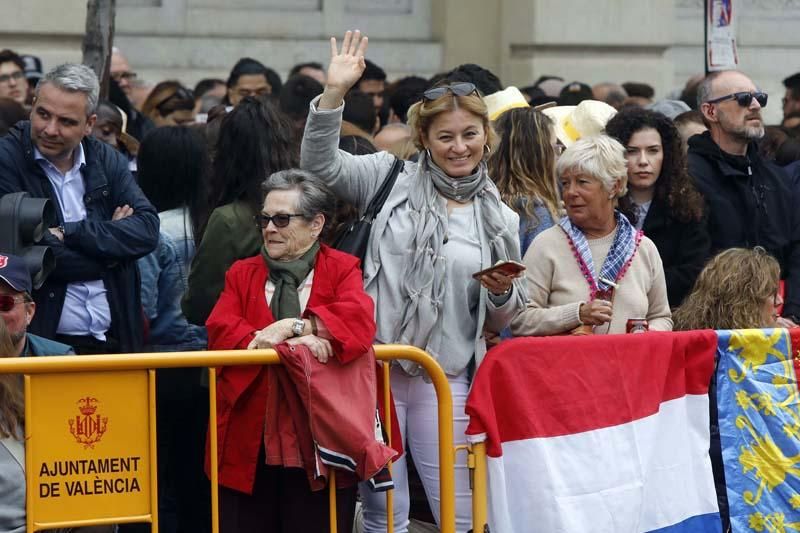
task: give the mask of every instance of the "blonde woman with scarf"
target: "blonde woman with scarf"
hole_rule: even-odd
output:
[[[363,266],[366,292],[376,301],[377,342],[413,345],[425,350],[438,360],[449,379],[454,405],[454,433],[457,443],[463,443],[467,419],[464,409],[471,374],[486,353],[482,330],[501,331],[524,306],[526,294],[523,280],[496,273],[474,280],[472,274],[503,260],[519,260],[518,215],[501,202],[499,192],[487,175],[486,161],[495,137],[481,96],[471,83],[444,81],[424,93],[423,99],[408,110],[413,141],[420,152],[418,163],[406,162],[373,225]],[[341,52],[331,38],[331,59],[324,93],[312,102],[301,150],[301,167],[322,178],[341,199],[364,211],[392,166],[395,157],[385,152],[356,157],[337,149],[345,93],[360,79],[368,39],[357,32],[346,32]],[[440,509],[436,399],[433,386],[418,366],[404,361],[392,369],[392,388],[404,444],[412,453],[437,523]],[[471,517],[471,494],[464,455],[456,465],[456,530],[469,530]],[[395,481],[395,532],[407,531],[409,505],[405,455],[393,470]],[[361,489],[364,506],[364,532],[386,531],[385,497]]]

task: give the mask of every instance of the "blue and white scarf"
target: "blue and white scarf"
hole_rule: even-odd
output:
[[[613,243],[599,272],[599,277],[595,278],[595,267],[588,241],[584,233],[565,216],[559,221],[559,225],[567,235],[582,271],[590,287],[592,300],[598,292],[609,292],[614,286],[607,282],[611,281],[616,284],[624,275],[635,254],[642,236],[642,232],[635,229],[626,217],[615,211],[615,217],[617,228]]]

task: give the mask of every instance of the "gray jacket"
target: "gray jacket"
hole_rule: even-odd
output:
[[[26,513],[25,509],[26,491],[26,483],[24,465],[24,447],[21,441],[11,438],[0,439],[0,496],[0,531],[7,533],[24,533],[26,529]]]
[[[317,99],[311,104],[301,149],[301,168],[324,180],[338,197],[353,204],[362,214],[393,164],[394,156],[386,152],[360,156],[355,156],[338,149],[339,135],[343,106],[333,110],[316,110]],[[405,307],[395,291],[378,290],[383,283],[398,284],[405,274],[402,261],[380,261],[382,242],[378,239],[370,239],[363,267],[365,278],[365,290],[382,309],[400,311]],[[491,297],[486,289],[481,288],[477,320],[478,327],[474,337],[476,365],[481,363],[486,351],[482,330],[499,331],[506,327],[517,313],[524,309],[526,296],[516,283],[511,295],[499,298]],[[402,216],[406,209],[409,187],[418,170],[418,164],[407,161],[375,222],[375,228],[384,225],[391,216]],[[458,375],[468,366],[473,354],[448,354],[435,354],[439,363],[448,375]],[[518,240],[519,216],[512,210],[503,204],[503,212],[509,228]],[[392,343],[397,339],[389,338],[378,323],[377,342]],[[491,258],[487,249],[481,259],[482,269],[491,266]],[[413,237],[409,235],[396,235],[400,239]]]

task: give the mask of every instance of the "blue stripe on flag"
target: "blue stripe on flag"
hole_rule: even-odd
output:
[[[721,523],[719,513],[712,513],[708,514],[695,516],[676,524],[652,531],[647,533],[721,533]]]

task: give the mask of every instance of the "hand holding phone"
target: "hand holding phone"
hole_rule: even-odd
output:
[[[487,269],[474,273],[473,277],[480,281],[481,285],[494,295],[499,296],[506,294],[511,290],[512,284],[514,279],[521,276],[526,269],[525,265],[512,261],[502,261]]]
[[[515,261],[500,261],[493,266],[475,273],[471,275],[474,279],[479,280],[484,276],[491,273],[498,272],[506,276],[516,278],[523,272],[526,270],[526,266]]]

